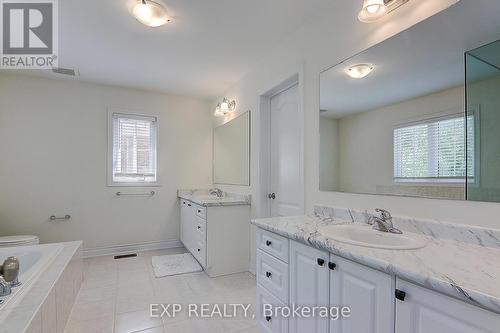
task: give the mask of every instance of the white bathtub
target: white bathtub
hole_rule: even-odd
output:
[[[41,245],[14,247],[0,248],[0,265],[7,257],[14,256],[18,258],[20,263],[20,268],[19,281],[21,285],[12,289],[12,293],[8,296],[0,297],[0,299],[4,301],[0,306],[0,311],[7,306],[20,300],[40,274],[42,273],[64,247],[62,244],[45,244]]]

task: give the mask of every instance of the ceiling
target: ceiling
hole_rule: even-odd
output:
[[[330,1],[318,0],[162,0],[173,17],[173,22],[160,28],[149,28],[136,21],[128,12],[135,0],[59,0],[59,67],[77,68],[80,73],[79,80],[194,96],[213,99],[241,79],[251,65],[262,55],[262,51],[270,48],[302,25],[307,20],[326,9]],[[49,75],[38,71],[37,75]]]
[[[395,103],[462,85],[464,81],[464,52],[500,38],[500,3],[491,1],[490,5],[474,6],[474,1],[462,1],[456,5],[365,51],[353,57],[321,74],[321,104],[322,116],[337,118],[347,115],[375,109]],[[363,79],[350,79],[344,71],[353,64],[368,63],[376,65],[374,71]],[[497,50],[488,50],[498,56]]]

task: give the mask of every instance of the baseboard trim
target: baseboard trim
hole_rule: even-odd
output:
[[[160,241],[141,243],[120,245],[114,246],[105,247],[87,248],[83,248],[82,255],[83,258],[88,258],[104,256],[111,255],[117,255],[129,253],[133,253],[165,249],[183,247],[183,245],[180,240],[170,240],[166,241]]]

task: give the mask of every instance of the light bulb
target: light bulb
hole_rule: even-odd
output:
[[[380,9],[380,5],[370,5],[372,6],[368,6],[366,9],[370,14],[374,14],[375,13]]]

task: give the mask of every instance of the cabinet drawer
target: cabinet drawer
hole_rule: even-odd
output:
[[[257,270],[257,282],[268,290],[274,296],[284,303],[288,303],[288,293],[289,277],[288,264],[285,263],[260,250],[257,250],[257,256],[256,260]]]
[[[195,208],[196,215],[201,218],[205,220],[206,220],[206,207],[204,207],[196,205]]]
[[[202,266],[202,267],[206,267],[206,245],[205,241],[197,241],[194,245],[194,247],[192,251],[194,256]]]
[[[267,253],[287,263],[288,263],[289,247],[289,240],[286,238],[259,228],[257,231],[257,248],[262,250]]]
[[[288,333],[288,320],[287,318],[271,316],[265,316],[264,309],[264,304],[269,304],[275,307],[281,307],[286,306],[273,296],[265,289],[261,286],[257,285],[257,302],[256,313],[257,325],[261,332],[268,333]]]
[[[200,239],[206,240],[206,224],[207,226],[206,220],[199,218],[201,217],[196,217],[195,220],[195,229],[194,231],[197,236],[196,237]]]

